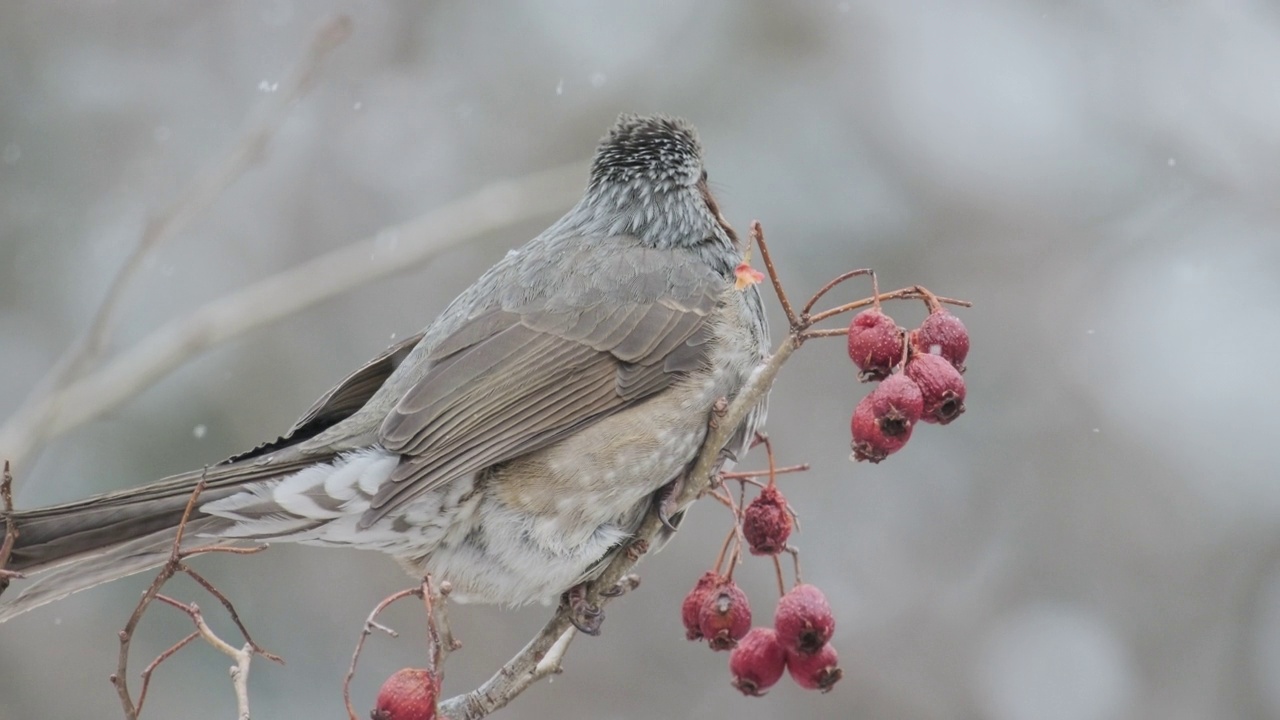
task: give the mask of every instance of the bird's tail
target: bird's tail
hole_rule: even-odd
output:
[[[7,530],[10,521],[19,533],[5,569],[21,572],[25,578],[16,580],[0,598],[0,623],[35,608],[88,588],[163,565],[170,555],[177,530],[197,482],[204,476],[208,485],[198,498],[201,505],[239,492],[245,483],[280,477],[311,463],[294,463],[268,466],[249,462],[239,465],[216,466],[205,471],[175,476],[148,486],[102,495],[68,504],[15,513],[6,521],[0,521],[0,529]],[[228,525],[225,519],[201,513],[197,507],[184,528],[184,547],[229,543],[210,536]]]

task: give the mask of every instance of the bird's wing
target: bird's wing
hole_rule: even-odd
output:
[[[709,317],[728,281],[701,262],[674,262],[676,253],[631,245],[600,249],[596,239],[578,251],[568,252],[540,268],[524,268],[503,291],[502,307],[486,311],[461,324],[433,348],[429,372],[403,395],[380,428],[381,444],[405,458],[381,489],[360,523],[365,527],[420,493],[480,469],[529,452],[665,388],[677,373],[686,372],[705,362]],[[539,272],[554,273],[556,287],[540,293],[531,289],[547,285],[531,281]]]
[[[223,465],[263,456],[312,437],[351,415],[368,401],[404,360],[423,337],[423,333],[419,332],[394,344],[350,374],[317,400],[286,433],[275,440],[261,444],[253,449],[228,458]]]

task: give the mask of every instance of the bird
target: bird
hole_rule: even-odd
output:
[[[542,233],[504,256],[421,331],[387,348],[321,396],[283,436],[217,464],[138,487],[9,515],[19,533],[7,568],[26,575],[0,597],[0,622],[89,587],[157,567],[167,560],[186,506],[198,480],[206,484],[183,531],[188,543],[285,542],[380,551],[394,558],[412,575],[450,583],[452,600],[510,606],[558,602],[600,573],[611,554],[628,543],[647,512],[683,481],[723,403],[736,397],[769,349],[768,329],[758,286],[734,283],[745,249],[709,189],[701,142],[691,123],[673,116],[622,114],[597,146],[582,199]],[[728,463],[745,452],[766,418],[766,396],[721,450]]]

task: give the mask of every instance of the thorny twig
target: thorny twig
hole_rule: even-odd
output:
[[[206,484],[203,477],[193,489],[178,525],[168,558],[139,601],[124,628],[119,633],[120,646],[116,672],[109,677],[117,691],[127,720],[136,720],[141,712],[152,674],[159,665],[194,640],[196,634],[217,649],[232,657],[237,663],[232,669],[233,686],[237,697],[239,717],[245,720],[249,717],[247,687],[250,660],[253,655],[259,655],[283,665],[281,657],[267,651],[253,641],[230,600],[210,582],[187,566],[185,560],[198,555],[218,552],[243,555],[256,553],[266,549],[266,545],[251,547],[203,546],[183,550],[182,543],[192,513]],[[142,687],[137,703],[133,701],[128,686],[128,655],[135,631],[148,607],[156,600],[176,607],[187,613],[196,625],[196,631],[163,652],[146,667],[142,674]],[[177,573],[185,573],[216,597],[227,609],[246,642],[243,648],[237,649],[219,638],[207,625],[196,604],[186,605],[160,594],[161,588]]]

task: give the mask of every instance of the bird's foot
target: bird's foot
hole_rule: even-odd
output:
[[[566,592],[562,601],[570,611],[569,619],[578,630],[587,635],[598,636],[604,619],[604,614],[601,608],[587,600],[587,592],[588,584],[584,582],[576,585]]]

